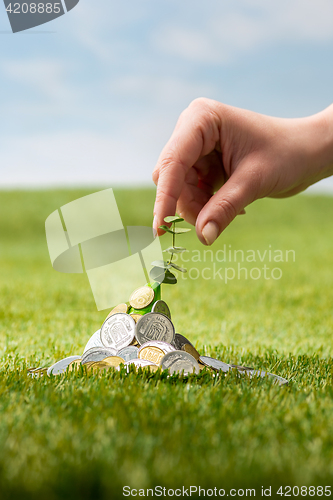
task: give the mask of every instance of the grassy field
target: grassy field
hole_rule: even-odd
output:
[[[86,275],[59,274],[52,269],[45,240],[44,223],[47,216],[62,205],[90,192],[82,190],[54,190],[34,192],[1,192],[0,237],[0,499],[123,498],[123,487],[148,488],[159,486],[172,489],[194,486],[224,489],[226,497],[231,489],[255,489],[257,498],[261,496],[261,487],[272,487],[272,498],[283,498],[275,494],[280,486],[331,486],[333,477],[333,342],[332,288],[333,280],[333,198],[300,196],[286,200],[262,200],[247,208],[247,215],[238,217],[209,252],[197,241],[194,230],[178,240],[189,249],[186,266],[190,272],[175,286],[164,285],[163,297],[170,306],[176,331],[188,337],[201,352],[229,362],[265,369],[290,379],[289,387],[278,387],[269,380],[246,380],[234,373],[214,377],[207,372],[185,380],[150,375],[115,373],[88,376],[74,373],[50,378],[30,379],[26,373],[27,366],[48,365],[65,356],[81,353],[88,339],[100,326],[106,314],[97,311]],[[151,225],[154,190],[115,190],[124,225]],[[223,257],[230,249],[232,259],[223,263]],[[161,239],[166,248],[170,243],[167,235]],[[225,281],[225,275],[232,276],[234,270],[236,278]],[[255,261],[245,261],[251,254]]]

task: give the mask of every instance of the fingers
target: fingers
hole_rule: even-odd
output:
[[[195,225],[197,217],[203,207],[208,201],[212,195],[212,192],[208,192],[208,191],[201,188],[200,185],[196,186],[185,183],[183,190],[177,204],[177,213],[183,217],[189,224]]]
[[[187,173],[200,157],[207,154],[214,149],[216,143],[219,139],[219,122],[216,114],[212,113],[211,109],[213,101],[202,99],[198,99],[191,104],[180,117],[172,137],[163,150],[161,154],[153,174],[153,179],[157,187],[157,191],[154,212],[154,227],[157,231],[158,226],[164,224],[164,217],[175,214],[177,202],[183,190]]]
[[[184,186],[177,203],[177,213],[189,223],[195,225],[198,214],[214,193],[214,184],[218,184],[219,186],[224,182],[223,168],[221,165],[221,159],[218,161],[214,161],[216,157],[211,155],[216,152],[214,150],[213,153],[208,155],[196,162],[194,166],[190,169],[186,175]]]
[[[203,244],[211,245],[221,233],[238,214],[244,213],[244,208],[256,198],[257,189],[254,185],[253,181],[248,174],[241,169],[235,171],[229,179],[211,199],[206,204],[201,211],[198,216],[196,224],[196,230],[198,237]]]
[[[158,163],[157,170],[154,175],[155,179],[158,175],[157,182],[157,190],[154,211],[154,229],[157,230],[160,225],[164,224],[164,217],[175,214],[177,203],[183,189],[187,172],[195,162],[196,156],[200,154],[202,144],[199,137],[195,137],[192,133],[190,138],[181,136],[174,139],[163,151]]]

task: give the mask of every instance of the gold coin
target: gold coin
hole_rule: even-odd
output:
[[[206,365],[201,362],[200,358],[196,361],[198,361],[198,363],[200,371],[201,371],[206,368],[208,370],[206,371],[214,372],[213,368],[210,366]]]
[[[86,370],[90,370],[92,366],[93,366],[95,362],[91,361],[90,362],[84,363],[82,366],[86,368]]]
[[[156,372],[159,368],[158,366],[152,365],[148,365],[142,368],[145,369],[149,368],[151,372]]]
[[[101,370],[109,370],[109,369],[118,367],[121,363],[125,363],[124,359],[120,357],[116,356],[112,356],[105,358],[102,360],[97,362],[93,362],[93,363],[90,368],[94,373],[95,373]]]
[[[212,371],[213,370],[209,367],[199,362],[199,361],[198,359],[198,363],[200,371],[201,371],[206,368],[207,370],[208,372],[208,370]]]
[[[68,370],[71,371],[77,370],[81,365],[81,359],[75,359],[77,360],[73,360],[68,366]]]
[[[199,359],[200,355],[198,352],[192,345],[188,344],[184,344],[182,347],[182,350],[190,354],[191,355],[197,360]]]
[[[149,346],[142,348],[138,353],[138,358],[140,359],[144,359],[150,361],[151,361],[157,365],[159,365],[161,361],[165,354],[163,350],[157,347]]]
[[[127,313],[128,309],[128,305],[124,303],[121,303],[112,309],[108,315],[107,318],[114,314],[119,313]]]
[[[107,370],[113,367],[107,363],[104,363],[104,359],[103,361],[95,362],[91,365],[90,370],[94,373],[96,373],[100,371],[101,370]]]
[[[116,367],[120,365],[121,363],[125,364],[125,360],[119,356],[110,356],[105,358],[101,361],[97,363],[102,363],[106,364],[111,367],[111,366]]]
[[[135,337],[134,338],[130,345],[133,346],[140,346],[140,345]]]
[[[136,324],[138,321],[142,316],[141,314],[133,314],[135,313],[129,315],[132,316],[132,317],[134,320]]]
[[[135,309],[142,309],[148,306],[153,301],[154,297],[154,293],[153,289],[147,286],[143,286],[134,291],[131,295],[129,301],[130,305]]]

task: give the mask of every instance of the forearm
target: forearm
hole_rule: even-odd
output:
[[[299,193],[311,185],[333,174],[333,104],[322,111],[309,117],[294,119],[273,119],[273,128],[275,139],[268,141],[269,148],[277,161],[272,163],[281,173],[280,182],[269,196],[281,198]]]

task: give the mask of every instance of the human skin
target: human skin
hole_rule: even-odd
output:
[[[276,118],[237,108],[210,99],[200,98],[193,101],[190,105],[180,116],[172,136],[162,151],[153,174],[153,180],[157,186],[153,225],[160,235],[164,232],[157,228],[164,223],[164,217],[177,213],[190,223],[196,226],[196,231],[199,239],[203,244],[210,245],[238,214],[244,213],[245,207],[257,199],[265,197],[281,198],[297,194],[318,181],[333,174],[333,104],[317,114],[305,118],[293,119]]]

